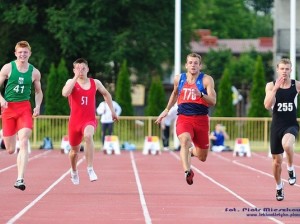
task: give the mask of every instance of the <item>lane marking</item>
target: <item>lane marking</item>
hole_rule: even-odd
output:
[[[220,183],[204,173],[194,166],[192,164],[191,167],[192,169],[210,181],[223,189],[234,196],[235,197],[243,202],[249,206],[253,208],[259,208],[253,204],[242,197],[240,196],[236,193]],[[273,221],[278,224],[283,224],[285,223],[277,219],[272,217],[265,217]],[[180,158],[176,153],[172,152],[171,151],[172,156],[173,156],[178,160],[180,160]],[[261,213],[263,214],[264,212],[259,211],[259,213]],[[226,159],[228,158],[223,158]]]
[[[30,209],[38,202],[49,192],[59,183],[68,175],[70,174],[70,169],[68,169],[65,173],[52,184],[42,193],[34,200],[18,213],[10,219],[7,223],[8,224],[12,224],[20,218]],[[77,165],[81,164],[85,159],[85,157],[82,157],[77,163]]]
[[[273,175],[270,174],[261,170],[255,168],[251,166],[247,165],[235,160],[231,160],[225,157],[224,157],[221,155],[214,154],[214,156],[215,156],[228,162],[232,162],[234,164],[242,167],[264,175],[269,177],[274,178]],[[287,180],[283,178],[282,177],[282,181],[286,182],[287,184],[288,182],[288,180]],[[299,184],[295,184],[292,186],[295,186],[300,187],[300,185]],[[295,164],[294,166],[296,166]]]
[[[152,223],[150,215],[147,207],[146,202],[142,188],[141,182],[139,176],[137,168],[135,161],[134,155],[132,151],[130,151],[130,153],[131,161],[135,177],[138,190],[141,204],[142,207],[145,220],[145,222],[146,224],[150,224]]]
[[[44,152],[42,153],[29,158],[28,161],[28,162],[43,156],[51,152],[49,151]],[[15,164],[10,166],[9,166],[0,170],[0,174],[1,173],[17,166],[17,164]]]

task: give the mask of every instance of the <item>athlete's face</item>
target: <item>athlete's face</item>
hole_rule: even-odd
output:
[[[87,76],[87,74],[89,70],[86,64],[82,63],[78,64],[75,64],[73,71],[74,71],[75,75],[78,75],[79,77],[83,77]]]
[[[195,57],[188,57],[187,59],[186,66],[187,72],[193,74],[197,74],[199,73],[201,68],[201,64],[199,60],[199,58]]]
[[[285,80],[290,78],[291,69],[291,65],[289,64],[285,64],[282,63],[278,64],[277,68],[277,72],[279,77],[283,77]]]
[[[31,52],[27,47],[23,48],[22,47],[18,47],[15,51],[15,55],[18,61],[28,61],[29,58],[31,54]]]

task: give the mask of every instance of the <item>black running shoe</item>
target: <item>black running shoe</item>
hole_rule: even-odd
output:
[[[282,201],[284,199],[284,195],[283,186],[282,184],[282,188],[278,190],[276,190],[276,197],[277,201]]]
[[[185,171],[186,182],[190,185],[194,184],[193,183],[194,172],[191,170],[189,171]]]
[[[23,179],[19,179],[21,180],[17,180],[14,185],[14,187],[23,191],[27,188],[26,187]]]
[[[289,178],[288,181],[290,185],[294,185],[296,182],[296,178],[295,171],[288,171]]]

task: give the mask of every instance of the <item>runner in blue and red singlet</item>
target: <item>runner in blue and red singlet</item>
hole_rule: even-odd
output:
[[[212,77],[204,73],[200,72],[202,67],[201,56],[195,53],[191,53],[187,57],[186,65],[187,73],[183,73],[174,77],[174,88],[166,108],[159,116],[156,121],[156,123],[160,123],[163,118],[168,114],[170,108],[177,102],[178,106],[178,118],[176,128],[176,132],[181,145],[180,155],[185,175],[186,180],[189,185],[193,184],[193,178],[194,174],[190,167],[191,167],[191,154],[204,162],[207,158],[209,147],[209,121],[208,110],[209,106],[214,106],[216,103],[216,93],[214,87],[214,81]]]

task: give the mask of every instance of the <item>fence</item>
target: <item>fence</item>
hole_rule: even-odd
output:
[[[247,138],[249,139],[252,150],[268,150],[269,146],[269,133],[271,118],[260,118],[238,117],[211,117],[210,122],[211,130],[213,130],[216,123],[220,123],[226,127],[226,130],[231,139],[226,141],[226,144],[233,147],[236,138]],[[157,117],[133,116],[121,116],[120,121],[115,123],[114,128],[114,135],[118,136],[121,144],[124,142],[129,142],[136,145],[138,149],[142,149],[145,136],[157,136],[161,137],[160,127],[154,122]],[[68,116],[50,116],[42,115],[34,119],[34,127],[31,139],[31,144],[34,148],[38,148],[42,143],[44,137],[51,137],[53,141],[55,148],[59,148],[63,136],[67,134],[68,120]],[[94,137],[96,149],[100,149],[101,145],[101,125],[99,124]],[[171,144],[173,144],[173,135],[171,135]],[[98,121],[99,121],[99,117],[97,117]]]

